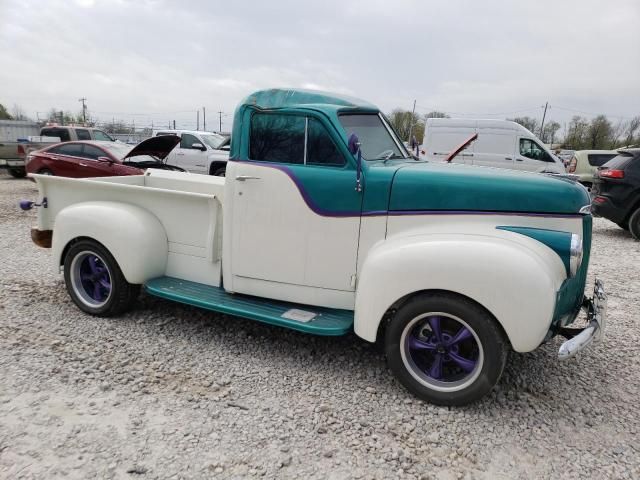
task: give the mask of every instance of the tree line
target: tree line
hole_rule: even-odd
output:
[[[529,116],[510,118],[505,119],[518,123],[539,137],[543,143],[552,144],[554,148],[579,150],[594,149],[613,149],[640,144],[640,115],[628,120],[612,121],[602,114],[589,119],[578,115],[572,117],[571,122],[562,125],[556,121],[548,121],[542,126],[538,119]],[[388,116],[391,123],[396,131],[404,141],[411,143],[411,138],[415,137],[419,144],[423,144],[426,119],[431,118],[449,118],[448,114],[438,111],[433,111],[423,115],[403,109],[395,108]]]

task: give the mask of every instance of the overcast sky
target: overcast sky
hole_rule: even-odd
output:
[[[31,116],[42,115],[53,107],[76,112],[80,110],[79,98],[86,97],[90,114],[102,120],[134,120],[139,125],[167,125],[173,118],[181,128],[195,127],[195,110],[207,107],[207,129],[217,129],[217,110],[225,112],[223,130],[228,130],[236,103],[254,90],[272,87],[306,87],[346,93],[369,100],[387,111],[396,107],[411,108],[415,98],[420,114],[437,109],[451,114],[492,118],[527,115],[541,118],[544,102],[550,101],[549,118],[564,122],[575,114],[591,115],[603,112],[615,120],[640,114],[640,0],[578,0],[509,2],[493,0],[470,1],[326,0],[311,2],[296,1],[86,0],[0,0],[0,102],[10,109],[17,103]]]

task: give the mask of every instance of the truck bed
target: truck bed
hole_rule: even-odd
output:
[[[147,210],[156,216],[166,231],[168,246],[168,259],[165,275],[214,286],[218,286],[220,282],[222,231],[222,207],[225,178],[177,172],[149,169],[143,176],[103,177],[87,179],[76,179],[32,174],[40,189],[40,201],[47,196],[47,208],[38,208],[38,230],[52,230],[55,239],[55,220],[60,211],[72,205],[87,202],[114,202],[130,204]],[[112,225],[116,230],[119,225]]]

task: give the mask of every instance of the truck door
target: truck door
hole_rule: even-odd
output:
[[[174,164],[190,172],[197,173],[208,174],[207,151],[202,149],[206,148],[200,139],[191,134],[183,133],[181,136],[181,143],[176,147],[172,153],[172,158],[176,159]]]
[[[225,192],[225,214],[231,215],[231,238],[224,243],[231,246],[232,291],[312,304],[348,308],[350,304],[339,301],[338,297],[352,299],[354,291],[362,196],[355,188],[355,168],[348,160],[348,150],[337,140],[337,134],[330,134],[330,128],[315,117],[277,113],[254,113],[251,118],[249,141],[249,159],[245,161],[230,161],[227,166],[226,182],[232,182]]]
[[[554,160],[548,152],[533,139],[520,137],[515,160],[516,169],[535,172],[551,172],[562,173],[562,170],[556,165]]]

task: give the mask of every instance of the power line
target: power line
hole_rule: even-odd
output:
[[[518,113],[522,113],[540,110],[541,107],[535,107],[505,112],[481,113],[469,113],[455,112],[446,110],[442,110],[437,108],[428,108],[417,104],[416,108],[427,112],[436,111],[440,111],[444,113],[455,115],[468,116],[491,116],[512,115]]]

